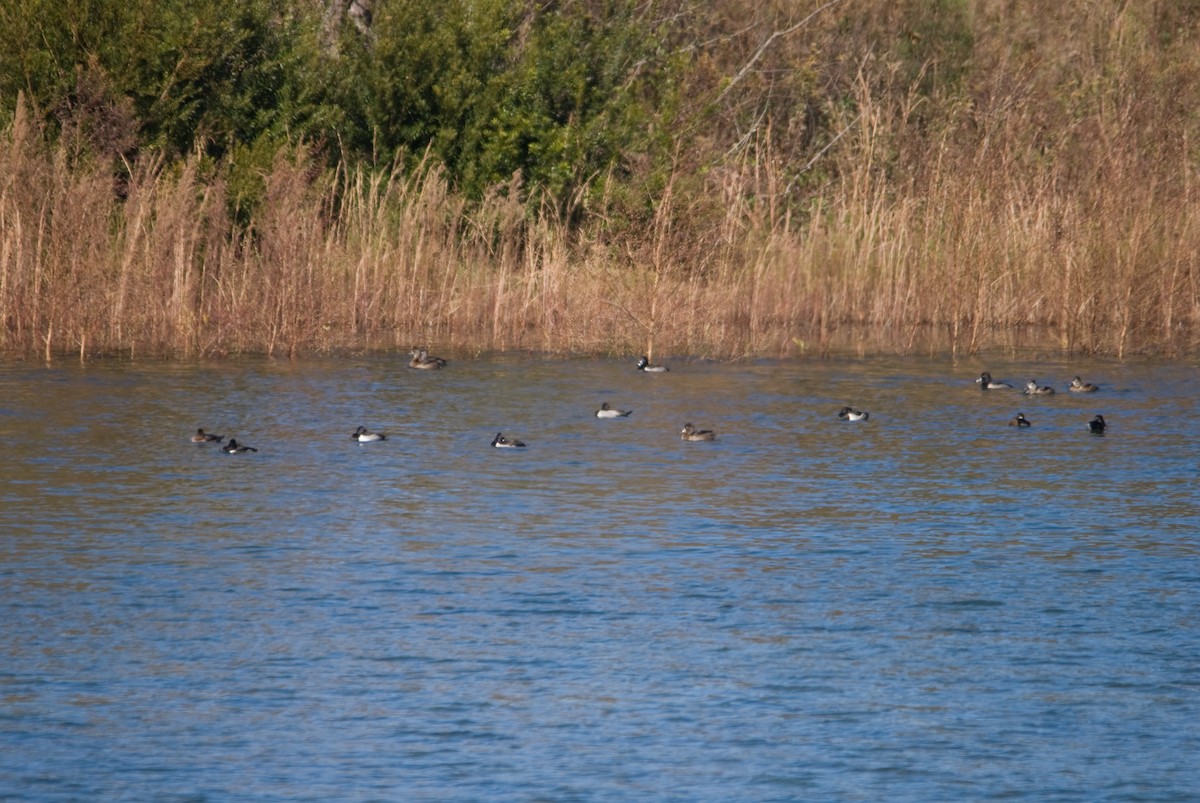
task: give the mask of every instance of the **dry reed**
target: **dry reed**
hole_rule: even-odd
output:
[[[911,127],[904,108],[881,108],[865,85],[833,179],[802,205],[785,197],[789,168],[764,145],[709,175],[703,188],[681,170],[658,198],[657,214],[641,234],[615,233],[602,213],[571,228],[550,211],[529,209],[516,179],[471,205],[454,193],[441,169],[430,163],[410,173],[345,166],[326,171],[301,147],[280,153],[266,179],[266,194],[248,226],[239,226],[228,214],[222,177],[200,181],[196,160],[170,166],[152,159],[133,165],[121,192],[114,190],[112,166],[75,161],[62,147],[50,149],[22,111],[0,138],[0,350],[11,355],[110,354],[205,356],[244,352],[276,354],[427,345],[465,351],[520,349],[565,353],[684,353],[724,358],[838,350],[908,351],[929,348],[973,352],[1024,337],[1071,352],[1191,352],[1200,331],[1200,224],[1187,169],[1164,172],[1118,131],[1104,138],[1104,170],[1078,174],[1079,161],[1042,160],[1020,142],[1027,121],[1010,117],[997,125],[987,148],[955,148],[949,140],[934,144],[946,154],[897,179],[884,158]],[[1177,143],[1173,158],[1186,162],[1186,143]]]

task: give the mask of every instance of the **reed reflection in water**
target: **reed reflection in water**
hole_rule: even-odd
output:
[[[0,795],[22,800],[79,799],[850,799],[1187,800],[1195,794],[1200,656],[1197,475],[1194,365],[999,361],[986,367],[998,376],[1064,385],[1054,397],[978,391],[979,363],[917,359],[729,364],[674,362],[670,374],[642,375],[629,360],[453,359],[443,372],[407,371],[399,354],[342,359],[0,367],[0,424],[8,458],[0,463],[0,695]],[[261,449],[231,456],[188,440],[198,425]],[[718,431],[713,443],[683,443],[678,432],[685,421]],[[1103,386],[1085,398],[1064,392],[1075,373]],[[498,430],[529,443],[524,451],[489,447]],[[600,402],[635,411],[626,419],[596,420]],[[1112,425],[1105,436],[1090,436],[1085,423],[1099,411]],[[359,424],[389,436],[363,445],[349,438]],[[842,405],[870,411],[868,421],[839,421]],[[1027,430],[1006,426],[1018,410],[1034,422]]]

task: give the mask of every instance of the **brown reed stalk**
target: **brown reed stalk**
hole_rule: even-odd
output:
[[[472,205],[454,191],[443,171],[428,162],[411,171],[346,164],[327,171],[303,147],[283,149],[264,178],[267,192],[246,226],[227,215],[224,178],[194,158],[171,166],[151,157],[130,166],[121,193],[114,192],[111,165],[90,163],[62,146],[47,146],[21,111],[0,138],[0,350],[53,357],[66,352],[183,356],[246,352],[289,354],[382,344],[406,350],[416,344],[474,350],[517,348],[620,353],[692,353],[732,358],[856,349],[913,350],[923,338],[969,353],[1019,341],[1024,332],[1045,333],[1064,350],[1118,354],[1193,349],[1200,329],[1200,228],[1192,199],[1187,138],[1165,136],[1152,153],[1146,146],[1146,120],[1158,112],[1131,99],[1055,127],[1057,139],[1042,136],[1050,111],[1035,109],[1019,83],[998,82],[959,129],[952,123],[930,136],[915,95],[897,102],[863,68],[854,104],[833,127],[845,134],[824,156],[830,172],[797,199],[796,163],[779,155],[771,135],[748,139],[745,150],[707,171],[694,170],[687,154],[678,153],[648,221],[617,230],[603,207],[577,227],[565,223],[550,204],[532,205],[518,176]],[[1120,50],[1105,34],[1095,46]]]

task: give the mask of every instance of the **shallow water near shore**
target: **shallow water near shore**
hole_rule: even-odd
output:
[[[626,359],[453,358],[446,371],[409,371],[398,354],[335,359],[0,366],[0,623],[0,798],[16,800],[644,800],[1194,800],[1200,785],[1200,511],[1196,365],[1191,363],[904,359],[716,363],[669,361],[669,374],[643,375]],[[1017,390],[981,392],[972,380],[984,369],[1019,386],[1031,378],[1059,389],[1053,397],[1024,398]],[[235,456],[187,440],[199,426],[259,449]],[[677,434],[686,421],[719,432],[714,443],[683,443]],[[349,435],[360,424],[389,435],[384,443],[356,444]],[[523,451],[490,448],[497,430],[528,443]],[[1065,392],[1074,374],[1102,385],[1095,395]],[[634,414],[611,421],[593,417],[603,400]],[[838,421],[842,404],[870,411],[867,422]],[[1097,412],[1111,425],[1102,437],[1086,429]],[[1034,423],[1028,430],[1005,425],[1020,410]]]

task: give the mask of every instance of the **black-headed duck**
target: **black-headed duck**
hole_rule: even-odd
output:
[[[637,369],[641,371],[653,373],[670,371],[668,367],[661,365],[651,365],[647,356],[641,356],[637,363]]]
[[[982,390],[1001,389],[1011,389],[1012,385],[1005,382],[993,380],[992,375],[988,372],[983,372],[975,382],[980,385]]]
[[[627,417],[631,414],[632,410],[623,411],[611,407],[608,402],[603,402],[600,408],[596,411],[595,416],[598,418],[610,418]]]
[[[369,431],[366,427],[360,425],[350,437],[358,442],[363,443],[386,440],[386,435]]]
[[[491,445],[497,448],[523,448],[527,445],[520,440],[509,438],[498,432]]]

